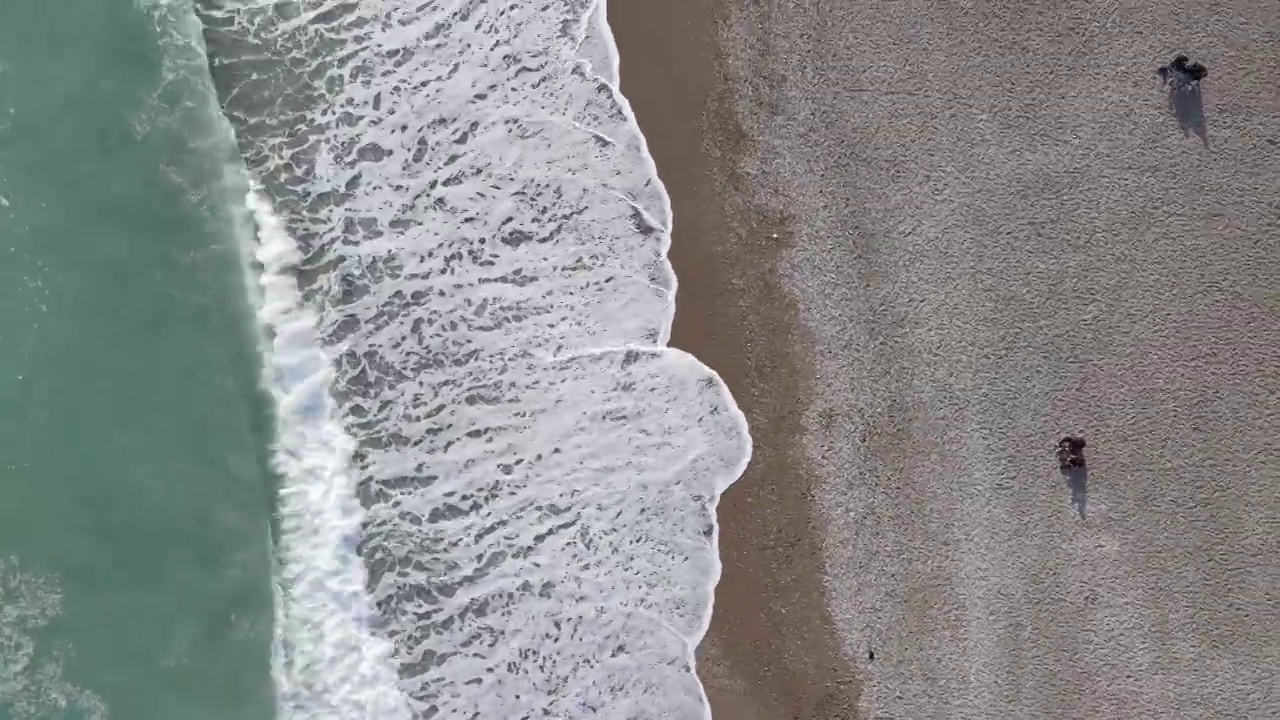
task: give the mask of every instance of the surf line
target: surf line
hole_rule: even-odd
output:
[[[263,333],[264,382],[274,401],[277,419],[271,461],[279,479],[276,597],[276,625],[272,664],[280,716],[295,720],[410,720],[413,716],[407,698],[399,691],[392,644],[373,630],[374,608],[365,587],[367,575],[356,549],[364,512],[356,496],[356,478],[350,461],[356,444],[340,423],[330,392],[334,373],[316,332],[317,314],[305,305],[294,274],[303,258],[263,188],[250,178],[244,204],[253,223],[246,250],[256,278],[256,316]]]

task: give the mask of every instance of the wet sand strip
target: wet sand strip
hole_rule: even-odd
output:
[[[632,104],[673,204],[674,226],[671,259],[680,283],[672,344],[694,354],[722,375],[750,422],[754,443],[753,460],[744,476],[722,497],[718,513],[723,574],[717,590],[712,624],[699,652],[699,669],[716,717],[729,720],[837,720],[854,717],[860,688],[851,666],[841,655],[824,598],[821,571],[821,531],[811,505],[814,476],[807,470],[796,440],[807,399],[805,339],[796,331],[796,310],[775,274],[777,259],[789,241],[788,218],[760,212],[751,206],[748,179],[738,171],[739,160],[752,150],[731,109],[733,103],[717,38],[727,7],[703,0],[610,0],[607,11],[620,54],[622,90]]]

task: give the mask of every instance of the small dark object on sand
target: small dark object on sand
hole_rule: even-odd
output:
[[[1201,63],[1190,63],[1188,57],[1184,55],[1178,55],[1170,64],[1159,68],[1157,72],[1166,85],[1176,89],[1180,89],[1194,85],[1207,76],[1207,70]]]
[[[1056,454],[1060,470],[1066,471],[1085,467],[1085,459],[1083,453],[1086,443],[1084,439],[1071,436],[1066,436],[1059,441]]]
[[[868,661],[874,661],[876,656],[874,650],[869,650],[868,653]]]

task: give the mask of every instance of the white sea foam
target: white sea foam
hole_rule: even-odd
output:
[[[249,167],[263,187],[250,197],[258,226],[264,319],[272,329],[272,385],[281,407],[279,457],[283,480],[282,570],[287,588],[281,611],[289,665],[282,679],[296,716],[323,709],[322,717],[399,717],[401,697],[420,718],[693,718],[706,716],[705,698],[693,672],[693,648],[705,629],[719,565],[715,550],[714,502],[745,465],[749,444],[744,421],[717,376],[687,354],[667,348],[676,281],[667,262],[671,208],[617,82],[617,54],[600,4],[584,1],[513,4],[496,0],[239,3],[202,3],[215,81]],[[360,610],[371,598],[374,617]]]
[[[39,640],[44,627],[61,613],[61,595],[56,578],[23,569],[15,558],[0,556],[0,715],[15,720],[35,720],[62,715],[71,709],[87,720],[105,720],[107,712],[102,700],[92,693],[69,683],[63,677],[63,665],[71,651],[65,644],[50,645]]]
[[[277,406],[277,435],[273,458],[282,482],[278,547],[280,586],[277,605],[277,685],[284,717],[333,720],[410,718],[410,714],[396,688],[390,643],[370,631],[371,604],[365,592],[366,572],[354,550],[362,516],[350,465],[353,442],[337,421],[330,393],[331,365],[319,346],[314,315],[303,303],[292,273],[301,257],[260,190],[254,187],[245,199],[256,225],[254,258],[260,269],[259,318],[271,335],[267,352],[271,391]]]

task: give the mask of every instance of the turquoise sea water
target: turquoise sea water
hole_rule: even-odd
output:
[[[229,207],[240,200],[219,185],[225,161],[234,151],[211,104],[206,69],[171,20],[182,13],[160,11],[129,0],[13,0],[0,9],[0,719],[253,720],[273,715],[270,656],[272,628],[270,417],[259,383],[261,361]]]

